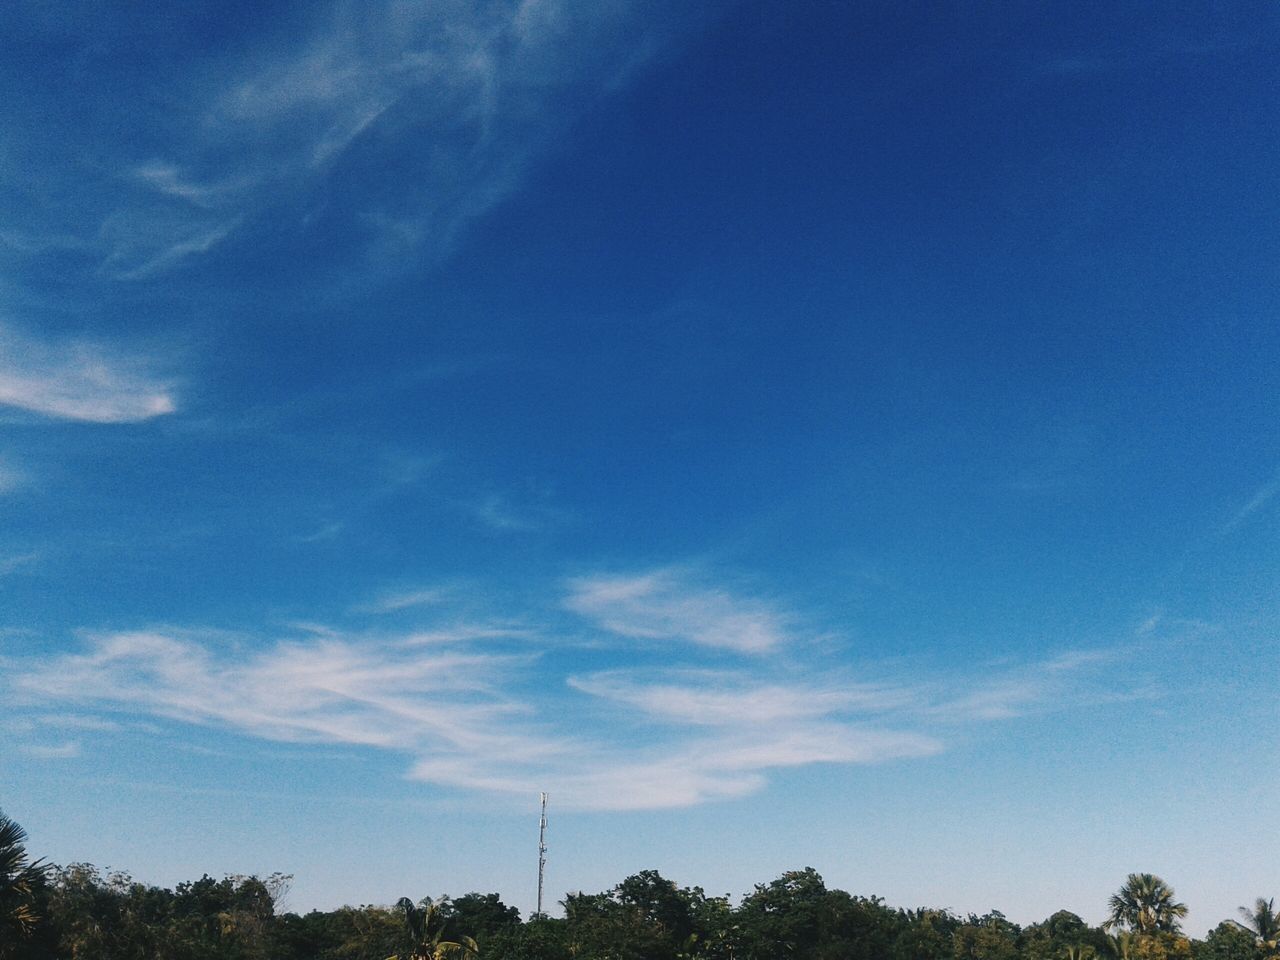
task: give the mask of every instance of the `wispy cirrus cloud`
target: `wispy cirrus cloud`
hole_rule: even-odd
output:
[[[1225,535],[1234,531],[1269,504],[1280,491],[1280,469],[1272,478],[1258,487],[1248,501],[1244,504],[1240,508],[1220,530],[1221,535]]]
[[[541,529],[544,524],[542,519],[535,516],[529,511],[518,510],[503,496],[494,494],[485,497],[470,505],[472,512],[478,521],[490,530],[503,533],[522,532],[531,532]]]
[[[413,589],[393,591],[383,594],[369,603],[359,605],[354,609],[358,612],[375,613],[391,613],[414,608],[427,607],[439,605],[449,597],[451,591],[442,587],[424,587]]]
[[[943,741],[927,733],[885,722],[886,709],[907,707],[910,694],[852,684],[844,687],[825,680],[797,679],[781,683],[737,672],[707,671],[613,671],[569,678],[568,685],[676,733],[660,740],[661,746],[619,764],[596,763],[572,779],[565,789],[602,808],[638,808],[679,806],[746,795],[760,789],[776,771],[819,764],[864,764],[928,756],[943,751]]]
[[[0,459],[0,496],[17,490],[26,484],[28,479],[24,473]]]
[[[434,258],[448,252],[465,226],[511,194],[539,154],[553,144],[556,132],[645,61],[659,31],[679,22],[676,6],[657,19],[651,5],[622,2],[504,0],[484,4],[457,0],[418,4],[334,0],[315,5],[292,40],[248,38],[211,65],[173,70],[155,78],[165,95],[131,97],[126,115],[146,136],[93,143],[95,155],[108,151],[96,164],[59,183],[59,165],[44,164],[45,195],[60,201],[56,211],[31,210],[46,221],[40,230],[0,226],[11,251],[35,253],[48,247],[37,238],[60,236],[59,248],[98,255],[98,276],[127,281],[151,279],[228,244],[261,224],[268,210],[274,223],[285,217],[298,232],[323,221],[378,254],[414,251]],[[32,151],[24,166],[69,145],[50,139],[33,114],[26,137]],[[121,104],[102,95],[96,109],[117,119]],[[180,117],[171,112],[175,98],[186,105]],[[96,100],[87,95],[84,109],[93,111]],[[96,41],[109,47],[113,33]]]
[[[837,715],[882,713],[919,703],[912,691],[894,687],[846,682],[839,684],[762,682],[748,673],[719,671],[665,671],[657,677],[625,671],[612,671],[568,678],[570,686],[590,694],[633,707],[664,722],[703,727],[750,724],[774,724],[809,720]]]
[[[564,606],[613,633],[638,639],[686,641],[697,645],[743,653],[763,653],[782,645],[786,636],[786,617],[765,604],[735,595],[723,589],[702,587],[671,569],[626,576],[596,576],[573,579]]]
[[[642,809],[682,806],[750,794],[783,770],[819,764],[868,764],[941,753],[955,725],[1008,719],[1063,703],[1083,672],[1107,660],[1105,652],[1071,651],[1044,661],[945,677],[858,679],[856,663],[820,668],[792,657],[780,628],[762,648],[751,625],[773,621],[765,604],[701,584],[695,591],[670,570],[644,576],[579,578],[569,586],[568,604],[590,622],[621,620],[607,629],[620,650],[638,636],[657,636],[669,654],[664,665],[558,672],[554,618],[538,626],[534,611],[522,621],[448,619],[450,600],[421,590],[384,593],[386,612],[430,610],[441,625],[374,634],[314,623],[297,625],[280,637],[169,629],[87,633],[81,651],[8,662],[8,700],[47,717],[71,716],[75,728],[108,736],[141,735],[136,722],[119,725],[120,714],[238,732],[267,741],[340,745],[395,752],[405,757],[407,777],[456,789],[518,795],[550,788],[567,808]],[[732,667],[698,665],[708,654],[736,661]]]
[[[82,341],[47,341],[24,335],[9,326],[0,325],[0,403],[49,417],[95,423],[122,423],[137,422],[172,413],[177,409],[173,384],[156,376],[148,359],[127,356],[101,345]]]
[[[0,555],[0,577],[7,576],[37,563],[41,557],[40,553],[33,551],[19,554]]]
[[[12,684],[15,694],[35,702],[52,702],[144,714],[186,723],[227,728],[277,741],[349,744],[402,751],[483,756],[500,761],[545,749],[499,721],[522,708],[499,694],[498,671],[512,667],[512,658],[442,645],[427,650],[420,646],[325,636],[280,640],[250,651],[224,635],[167,630],[90,634],[87,652],[67,655],[23,671]]]
[[[70,759],[77,757],[81,754],[81,745],[76,741],[66,741],[56,744],[32,744],[24,745],[21,749],[23,753],[35,759],[50,760]]]

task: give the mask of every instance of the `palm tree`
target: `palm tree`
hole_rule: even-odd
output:
[[[1280,915],[1276,911],[1274,898],[1266,899],[1260,897],[1255,900],[1254,908],[1240,907],[1239,912],[1246,921],[1243,926],[1256,936],[1260,944],[1270,955],[1275,955],[1280,947]]]
[[[1160,878],[1148,873],[1129,874],[1123,887],[1109,899],[1110,915],[1103,925],[1105,929],[1126,928],[1142,935],[1148,935],[1160,932],[1176,933],[1179,929],[1179,922],[1188,912],[1186,905],[1173,900],[1174,891]]]
[[[439,905],[426,897],[418,906],[405,896],[397,902],[396,907],[403,914],[410,945],[410,953],[402,960],[447,960],[456,956],[462,960],[472,960],[478,956],[478,947],[471,937],[462,936],[456,941],[443,940],[444,924],[439,912]],[[401,960],[397,957],[387,960]]]
[[[38,919],[32,903],[33,885],[45,873],[40,862],[30,862],[24,846],[28,837],[21,826],[0,812],[0,957],[7,956],[11,947],[16,948],[17,942],[29,935]]]
[[[1108,935],[1106,939],[1106,946],[1114,960],[1132,960],[1135,954],[1134,935],[1126,931],[1122,931],[1115,935]]]

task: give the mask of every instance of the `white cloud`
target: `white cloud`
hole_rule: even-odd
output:
[[[449,596],[449,591],[439,587],[430,587],[385,594],[374,601],[356,608],[358,612],[379,613],[392,613],[412,608],[439,605]]]
[[[22,335],[11,328],[0,324],[0,403],[50,417],[97,423],[121,423],[142,421],[176,411],[172,385],[152,375],[145,360],[120,356],[99,345],[78,341],[46,342]]]
[[[706,647],[759,654],[781,646],[786,639],[785,618],[762,603],[742,598],[718,589],[707,589],[689,583],[674,571],[659,571],[633,576],[596,576],[571,580],[567,608],[598,623],[604,629],[623,636],[644,639],[684,641]]]
[[[333,540],[344,530],[344,524],[336,521],[327,523],[305,534],[294,537],[294,542],[302,544],[318,543]]]
[[[632,706],[657,719],[671,723],[699,726],[737,726],[794,722],[850,713],[879,713],[906,708],[918,702],[918,694],[906,689],[860,684],[836,685],[763,682],[748,675],[708,671],[686,672],[646,678],[631,671],[615,671],[568,679],[572,687],[589,694]]]
[[[509,740],[489,729],[493,719],[517,708],[492,695],[489,672],[500,668],[505,659],[453,650],[409,653],[395,646],[325,638],[279,642],[255,653],[219,650],[227,641],[169,631],[104,634],[90,637],[90,653],[68,656],[18,677],[17,691],[63,702],[139,708],[170,720],[227,726],[276,740],[348,743],[407,750],[429,743],[440,749],[470,748]]]
[[[73,741],[69,741],[57,744],[31,744],[21,747],[22,752],[36,759],[68,759],[78,757],[81,752],[80,743]]]
[[[228,217],[201,217],[179,214],[153,212],[149,215],[141,215],[137,210],[125,214],[116,214],[102,225],[101,237],[109,243],[109,252],[103,264],[103,271],[121,280],[138,280],[157,274],[191,256],[208,252],[229,236],[243,221],[241,214]]]
[[[154,160],[138,167],[134,172],[138,180],[162,194],[182,199],[201,207],[214,207],[227,197],[233,195],[251,185],[243,180],[216,184],[201,184],[185,180],[176,166],[159,160]]]
[[[979,666],[972,675],[955,677],[948,685],[931,684],[928,702],[917,711],[921,718],[951,724],[1009,720],[1028,715],[1060,709],[1063,703],[1101,702],[1146,697],[1149,693],[1139,690],[1113,691],[1104,695],[1087,694],[1081,687],[1081,675],[1116,662],[1117,650],[1097,649],[1079,649],[1066,651],[1037,662],[983,668]]]
[[[867,715],[907,707],[910,694],[854,685],[844,689],[830,684],[794,681],[787,684],[709,672],[668,678],[647,676],[629,671],[615,671],[569,680],[574,689],[639,710],[645,716],[684,731],[664,740],[648,757],[619,764],[599,763],[567,780],[561,787],[572,802],[604,810],[678,806],[753,793],[765,783],[769,772],[821,763],[862,764],[928,756],[944,749],[940,740],[911,730],[892,730],[869,721]]]
[[[116,732],[122,729],[121,724],[116,721],[97,716],[73,714],[37,714],[32,719],[33,724],[37,726],[96,732]]]
[[[269,741],[353,746],[400,753],[412,779],[459,789],[512,794],[551,790],[567,809],[632,809],[676,807],[750,794],[782,770],[821,764],[863,764],[929,756],[945,749],[941,733],[959,724],[1006,719],[1080,700],[1078,674],[1109,659],[1105,652],[1072,650],[1039,663],[990,668],[967,675],[869,682],[855,678],[852,666],[805,666],[780,653],[782,632],[762,605],[704,586],[692,591],[671,572],[631,578],[584,578],[573,583],[570,607],[608,624],[618,647],[638,636],[691,641],[670,649],[665,665],[556,674],[556,657],[535,652],[556,646],[542,628],[497,620],[461,622],[395,633],[361,634],[322,624],[295,624],[284,638],[252,637],[170,629],[88,634],[81,652],[6,662],[6,699],[43,725],[98,731],[107,736],[142,736],[136,721],[146,717],[228,730]],[[438,613],[442,598],[423,589],[384,594],[382,604],[392,611],[423,605]],[[737,667],[711,670],[696,665],[706,646],[736,658]],[[770,644],[740,643],[742,621],[757,624],[745,635],[758,638],[760,620],[771,624]],[[115,728],[122,712],[131,722]]]
[[[315,7],[314,28],[290,44],[259,48],[223,62],[214,85],[191,76],[186,94],[193,120],[184,130],[166,117],[172,141],[154,157],[127,162],[128,173],[115,187],[122,200],[102,220],[103,273],[124,280],[148,278],[220,245],[245,224],[287,198],[306,199],[352,154],[361,154],[333,199],[356,197],[353,222],[370,231],[369,250],[401,250],[406,243],[435,257],[449,252],[462,228],[510,195],[532,160],[553,141],[555,131],[608,87],[640,63],[653,38],[635,22],[645,7],[627,2],[503,2],[479,4],[457,0],[417,4],[339,1]],[[377,179],[390,164],[400,172],[392,182]]]
[[[501,495],[490,495],[472,504],[474,515],[483,525],[492,530],[500,532],[529,532],[539,530],[543,525],[542,521],[530,515],[519,512]]]
[[[26,553],[4,556],[0,556],[0,577],[7,576],[38,561],[41,555],[35,551]]]
[[[1280,491],[1280,470],[1277,474],[1257,489],[1252,496],[1221,529],[1220,533],[1224,535],[1231,533],[1243,524],[1252,516],[1264,508]]]
[[[24,486],[28,478],[22,473],[0,460],[0,495],[12,492]]]
[[[223,728],[274,741],[357,745],[406,754],[413,778],[453,787],[503,792],[526,792],[553,786],[566,805],[592,808],[667,807],[738,795],[759,788],[769,771],[817,763],[863,763],[935,753],[941,745],[929,736],[874,726],[848,715],[887,705],[882,693],[867,689],[752,683],[749,679],[706,676],[686,688],[614,674],[575,679],[572,688],[623,713],[680,722],[643,746],[609,724],[585,727],[577,715],[586,702],[530,703],[512,694],[530,660],[482,651],[485,642],[511,632],[481,627],[370,639],[319,631],[253,648],[224,635],[167,630],[90,634],[86,650],[12,670],[12,693],[21,701],[44,708],[51,704],[77,706],[74,726],[111,731],[114,711]]]

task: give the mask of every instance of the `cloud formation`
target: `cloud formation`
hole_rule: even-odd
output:
[[[0,324],[0,403],[53,418],[98,423],[125,423],[142,421],[174,412],[177,408],[172,385],[156,377],[145,359],[120,355],[98,345],[80,341],[47,342],[23,335],[9,327]]]
[[[644,61],[653,40],[636,3],[562,0],[444,0],[432,3],[336,0],[313,5],[293,40],[247,38],[206,65],[168,66],[153,79],[164,91],[131,98],[128,118],[140,135],[118,130],[122,109],[108,89],[85,90],[84,109],[117,130],[117,141],[94,140],[95,165],[76,167],[69,156],[79,145],[55,139],[33,114],[24,135],[23,170],[39,169],[57,209],[32,209],[12,224],[0,224],[0,238],[12,252],[36,256],[53,248],[96,256],[98,277],[126,281],[148,280],[218,249],[267,221],[290,224],[276,239],[323,224],[377,254],[413,251],[435,258],[449,251],[463,227],[507,197],[561,128]],[[175,99],[187,105],[181,121],[169,112]],[[108,50],[116,35],[107,30],[100,41]],[[60,182],[58,171],[73,170],[75,175]]]
[[[136,724],[118,725],[122,715],[223,729],[270,741],[335,744],[391,751],[405,756],[408,777],[451,788],[520,795],[551,788],[568,808],[611,809],[676,807],[750,794],[780,770],[819,764],[861,764],[930,756],[944,749],[947,731],[956,724],[1007,719],[1057,703],[1077,672],[1097,661],[1099,655],[1079,653],[970,678],[865,682],[840,671],[810,669],[788,658],[780,630],[762,648],[757,639],[731,645],[724,637],[758,637],[756,624],[781,620],[761,604],[707,588],[687,589],[671,571],[628,577],[600,577],[575,580],[568,603],[589,618],[617,623],[615,646],[627,647],[636,635],[657,635],[669,652],[665,665],[566,673],[558,689],[543,652],[553,648],[548,626],[454,623],[373,635],[322,625],[300,625],[284,637],[241,637],[207,631],[164,629],[87,634],[83,651],[11,663],[9,698],[47,716],[74,709],[78,729],[110,735],[140,735]],[[390,612],[438,608],[439,599],[387,593]],[[698,666],[709,644],[721,659],[729,649],[739,665],[730,668]],[[546,681],[530,688],[526,677],[535,667]]]
[[[1225,535],[1234,531],[1266,506],[1280,491],[1280,469],[1272,478],[1257,489],[1252,496],[1221,529],[1220,534]]]
[[[764,653],[783,644],[785,636],[785,618],[762,603],[735,596],[725,590],[700,588],[672,571],[658,571],[629,576],[596,576],[571,580],[565,607],[597,623],[601,628],[626,637],[654,640],[680,640],[741,653]]]
[[[22,487],[26,481],[26,477],[20,471],[0,460],[0,495],[10,493]]]
[[[414,608],[434,606],[444,602],[448,597],[449,593],[447,589],[439,587],[424,587],[419,589],[402,590],[383,594],[373,601],[356,608],[357,612],[382,614],[397,612]]]

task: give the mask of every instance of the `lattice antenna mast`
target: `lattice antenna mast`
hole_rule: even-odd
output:
[[[548,796],[547,792],[541,792],[540,797],[541,808],[538,853],[537,914],[542,916],[543,910],[543,899],[544,879],[547,847],[545,842],[546,824],[546,811]]]

